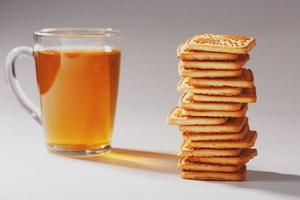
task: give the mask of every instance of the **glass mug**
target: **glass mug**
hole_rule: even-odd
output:
[[[6,75],[10,88],[26,111],[38,122],[43,125],[46,136],[48,148],[50,152],[69,154],[99,154],[109,152],[111,148],[110,144],[112,135],[117,98],[121,55],[120,44],[121,33],[117,30],[92,28],[60,28],[58,29],[44,29],[34,32],[34,48],[26,47],[17,47],[10,51],[7,56],[5,66]],[[16,59],[21,56],[33,57],[35,61],[37,82],[39,90],[41,110],[30,101],[21,88],[16,75],[15,63]]]

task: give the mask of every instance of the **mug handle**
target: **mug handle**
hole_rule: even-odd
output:
[[[5,65],[5,75],[8,81],[9,86],[11,90],[14,94],[19,102],[25,110],[29,113],[32,118],[36,120],[39,124],[42,124],[41,115],[40,109],[28,98],[22,89],[17,78],[15,66],[15,63],[18,57],[28,57],[32,59],[34,59],[33,52],[33,48],[28,47],[24,46],[20,46],[13,49],[9,52],[6,58]]]

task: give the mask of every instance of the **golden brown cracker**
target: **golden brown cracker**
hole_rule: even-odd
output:
[[[183,60],[179,61],[179,67],[189,68],[196,69],[212,69],[221,70],[219,69],[226,70],[231,70],[242,69],[249,59],[249,55],[247,54],[246,54],[242,56],[237,60],[233,61],[208,61],[185,61]]]
[[[207,157],[226,156],[236,156],[240,155],[241,151],[241,149],[220,149],[202,148],[195,148],[189,147],[189,146],[190,141],[188,140],[185,141],[184,141],[178,154],[180,155],[178,156],[192,156]]]
[[[243,165],[247,163],[250,160],[257,155],[257,150],[255,149],[243,149],[240,155],[239,156],[229,157],[195,157],[197,156],[186,157],[187,160],[191,162],[209,163],[213,164],[230,165]]]
[[[243,166],[239,171],[235,172],[224,172],[204,171],[200,171],[186,170],[182,170],[181,175],[181,177],[185,179],[196,180],[215,181],[243,181],[245,180],[247,175],[246,166]]]
[[[254,47],[256,43],[254,38],[252,37],[240,35],[231,35],[211,34],[198,34],[194,36],[187,40],[186,44],[188,50],[196,50],[214,52],[222,52],[231,53],[246,54]]]
[[[227,111],[209,110],[194,110],[180,109],[183,111],[181,111],[184,116],[193,116],[206,117],[204,116],[211,117],[244,117],[248,109],[248,105],[244,103],[245,104],[242,104],[240,109],[236,111]]]
[[[240,58],[241,54],[229,53],[211,52],[203,51],[196,51],[190,50],[192,51],[187,50],[186,45],[187,44],[180,44],[177,49],[177,57],[182,60],[214,60],[212,61],[220,60],[225,60],[229,61],[237,60]]]
[[[182,108],[189,110],[201,110],[199,111],[206,110],[212,110],[231,111],[237,111],[241,109],[242,104],[240,103],[214,102],[201,102],[193,101],[192,98],[191,94],[185,93],[183,93],[179,101],[179,107]]]
[[[169,113],[167,121],[169,123],[167,124],[180,125],[208,125],[223,124],[229,119],[226,117],[202,117],[184,116],[182,114],[181,109],[177,108],[175,108]]]
[[[178,67],[178,72],[179,76],[183,77],[200,78],[209,78],[228,77],[237,77],[241,76],[242,72],[242,70],[241,69],[233,70],[212,70],[214,69],[209,70],[186,68],[182,67]]]
[[[223,102],[242,103],[255,103],[257,98],[256,95],[256,91],[255,87],[253,88],[244,88],[241,94],[234,96],[226,96],[214,95],[198,94],[194,94],[191,96],[194,101],[209,102]]]
[[[188,143],[187,144],[189,148],[204,148],[223,149],[242,148],[248,148],[252,147],[255,143],[257,137],[257,133],[255,131],[251,131],[249,130],[245,137],[243,139],[239,140],[214,140],[206,141],[208,140],[202,141],[192,141]]]
[[[240,170],[243,166],[244,165],[222,165],[205,163],[201,163],[197,162],[198,163],[188,161],[186,158],[183,158],[178,161],[178,168],[182,170],[183,171],[200,171],[219,172],[236,172]]]
[[[194,132],[183,132],[182,135],[184,139],[184,140],[188,139],[192,141],[197,141],[202,140],[200,141],[215,140],[240,140],[244,138],[248,132],[249,128],[248,124],[245,124],[241,131],[239,132],[218,133],[208,132],[210,133]]]
[[[239,118],[230,118],[225,124],[219,125],[204,125],[200,126],[194,125],[189,125],[179,126],[180,130],[180,131],[185,132],[226,132],[240,132],[243,126],[247,123],[248,119],[247,117],[243,117]]]
[[[213,95],[217,95],[230,96],[237,95],[241,94],[242,90],[242,88],[234,87],[194,87],[189,84],[189,78],[184,78],[180,80],[177,86],[177,90],[180,92],[185,92],[189,93],[202,94]]]
[[[229,87],[233,87],[250,88],[254,87],[254,80],[252,71],[249,69],[242,69],[242,71],[241,76],[237,77],[231,77],[211,78],[190,78],[189,80],[189,84],[195,87],[211,87],[209,86],[218,87],[225,87],[225,86]]]

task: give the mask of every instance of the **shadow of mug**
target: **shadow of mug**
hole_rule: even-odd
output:
[[[111,152],[104,155],[96,156],[86,156],[82,157],[78,156],[71,156],[71,158],[79,159],[83,160],[108,164],[138,169],[143,170],[159,172],[166,173],[174,174],[178,174],[177,163],[177,154],[169,154],[156,152],[142,151],[126,149],[118,148],[113,148]]]
[[[179,171],[177,168],[177,162],[178,158],[177,155],[173,154],[134,150],[118,148],[113,148],[111,152],[101,156],[93,156],[75,157],[71,156],[71,158],[79,159],[103,164],[107,164],[120,166],[137,169],[141,170],[152,171],[163,173],[175,174],[179,176]],[[299,197],[300,195],[300,176],[298,175],[284,174],[266,171],[262,171],[248,170],[247,178],[245,182],[215,182],[229,185],[233,187],[246,188],[256,190],[261,190],[267,192],[289,195]]]

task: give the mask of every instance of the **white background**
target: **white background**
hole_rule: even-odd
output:
[[[66,158],[50,154],[46,150],[42,128],[23,111],[9,91],[4,79],[3,69],[0,73],[0,199],[64,199],[194,199],[198,198],[213,199],[300,199],[300,163],[299,159],[300,147],[299,121],[300,109],[300,93],[298,87],[300,83],[299,57],[300,13],[300,1],[281,1],[213,1],[54,1],[10,1],[0,0],[0,62],[2,67],[7,53],[11,48],[20,45],[32,46],[32,31],[47,27],[107,27],[118,28],[124,32],[122,68],[117,117],[113,141],[114,153],[107,157],[88,160]],[[172,107],[176,105],[179,95],[175,90],[178,81],[176,51],[178,43],[199,32],[212,33],[247,34],[257,38],[257,46],[251,53],[251,61],[246,65],[254,71],[258,96],[258,102],[250,107],[248,114],[251,128],[257,130],[259,136],[256,144],[259,154],[255,159],[249,162],[249,176],[246,182],[239,183],[217,182],[201,182],[182,180],[176,168],[176,154],[181,141],[181,137],[177,127],[169,126],[165,123],[167,114]],[[38,104],[33,62],[22,58],[18,63],[18,76],[25,90],[33,101]]]

